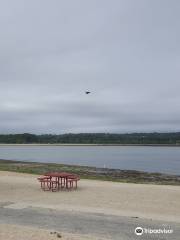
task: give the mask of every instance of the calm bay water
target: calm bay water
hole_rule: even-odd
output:
[[[100,167],[105,167],[118,169],[135,170],[153,172],[157,172],[175,174],[180,174],[180,147],[161,147],[139,146],[0,146],[0,159],[14,160],[33,161],[39,162],[58,163],[81,165]]]

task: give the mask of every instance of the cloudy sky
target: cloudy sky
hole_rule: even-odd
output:
[[[180,13],[180,0],[69,0],[65,1],[59,0],[15,0],[0,0],[0,133],[21,133],[26,132],[37,133],[102,132],[115,132],[120,133],[125,132],[180,131]],[[84,94],[87,89],[93,92],[88,95]]]

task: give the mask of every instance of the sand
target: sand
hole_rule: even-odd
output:
[[[134,216],[157,220],[163,220],[180,222],[180,186],[156,185],[121,183],[91,180],[80,180],[78,189],[74,191],[45,192],[41,190],[36,175],[34,175],[0,171],[0,204],[4,202],[12,202],[7,206],[10,208],[23,208],[31,206],[36,207],[43,207],[48,208],[70,210],[86,212],[96,212],[124,216]]]
[[[0,239],[3,240],[59,240],[57,239],[66,240],[102,240],[102,239],[103,238],[97,238],[93,236],[82,235],[76,234],[62,233],[53,231],[49,231],[44,229],[40,229],[29,227],[20,226],[4,224],[0,224]],[[104,240],[106,240],[107,239],[103,239]]]
[[[121,183],[91,180],[79,180],[78,190],[72,191],[45,192],[40,189],[39,183],[36,178],[39,176],[34,175],[0,171],[0,205],[9,208],[20,209],[28,207],[34,207],[49,208],[61,210],[66,210],[82,212],[91,212],[109,214],[121,216],[126,216],[143,218],[157,220],[170,221],[180,223],[180,186],[156,185]],[[0,239],[5,239],[9,240],[14,239],[29,239],[33,240],[40,239],[57,239],[57,236],[49,235],[51,231],[34,229],[33,230],[23,226],[23,230],[16,226],[9,225],[6,227],[0,226]],[[88,236],[75,236],[65,234],[62,239],[93,239],[93,237],[88,238]],[[26,233],[26,237],[22,235]]]

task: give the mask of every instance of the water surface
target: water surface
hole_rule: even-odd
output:
[[[142,146],[0,146],[0,159],[14,160],[33,161],[39,162],[58,163],[80,165],[92,166],[99,167],[105,167],[118,169],[135,170],[151,172],[157,172],[175,174],[180,174],[180,147],[164,147]]]

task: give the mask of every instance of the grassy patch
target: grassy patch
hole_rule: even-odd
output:
[[[60,171],[73,173],[78,174],[81,178],[86,179],[110,181],[118,182],[133,183],[155,184],[172,185],[180,185],[180,176],[163,174],[157,173],[150,173],[137,171],[127,170],[100,168],[81,166],[68,165],[51,163],[44,163],[28,162],[16,161],[4,160],[0,160],[0,171],[9,171],[42,175],[47,172],[60,172]]]

